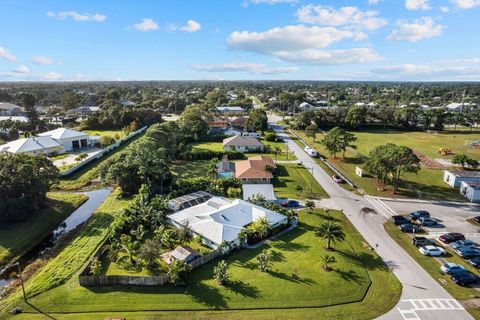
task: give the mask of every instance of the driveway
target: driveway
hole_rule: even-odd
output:
[[[338,186],[324,170],[309,156],[276,124],[282,118],[274,116],[269,116],[270,125],[295,154],[298,160],[302,161],[305,166],[313,169],[313,176],[322,186],[331,198],[327,202],[334,203],[336,208],[343,210],[347,217],[370,245],[376,249],[378,254],[392,270],[402,284],[403,288],[401,300],[397,306],[389,312],[379,318],[384,320],[411,319],[445,320],[456,319],[474,319],[452,296],[410,257],[385,231],[383,225],[388,216],[387,209],[377,209],[381,214],[370,213],[364,214],[362,208],[374,208],[368,198],[357,195]]]
[[[68,152],[68,154],[65,158],[53,161],[53,164],[58,167],[77,163],[76,159],[79,154],[85,153],[87,154],[87,158],[86,159],[90,158],[99,153],[102,149],[94,147],[93,148],[83,149],[73,152]]]

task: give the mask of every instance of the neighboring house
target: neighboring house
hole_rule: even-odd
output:
[[[67,128],[59,128],[54,130],[42,133],[37,136],[44,137],[50,137],[54,139],[64,146],[66,152],[83,148],[93,147],[99,140],[99,136],[91,136],[87,133],[82,132],[75,130]]]
[[[223,140],[223,149],[226,151],[250,152],[256,152],[264,150],[264,145],[256,139],[247,137],[239,136],[233,136]]]
[[[480,202],[480,182],[468,182],[462,181],[460,185],[459,192],[472,202]]]
[[[316,109],[314,108],[316,107],[311,104],[306,102],[302,102],[299,106],[298,109],[301,111],[308,111]]]
[[[287,224],[288,220],[286,216],[239,199],[233,201],[222,197],[213,197],[207,201],[174,213],[168,216],[169,221],[178,228],[187,225],[195,235],[201,237],[203,243],[216,250],[223,242],[232,247],[241,247],[241,242],[239,238],[239,234],[243,228],[249,225],[253,222],[262,218],[266,219],[271,227]]]
[[[474,103],[451,103],[445,106],[445,107],[448,111],[455,112],[462,112],[468,110],[476,110],[478,106]]]
[[[229,178],[234,176],[235,172],[235,163],[227,160],[222,160],[221,162],[217,163],[217,172],[219,177],[222,178]]]
[[[221,113],[225,115],[234,114],[240,114],[245,112],[245,111],[242,107],[238,106],[223,106],[221,107],[217,107],[217,110]]]
[[[120,101],[119,99],[119,104],[120,104],[125,107],[134,107],[137,105],[133,102],[128,100],[122,99]]]
[[[212,128],[216,128],[224,130],[228,128],[229,126],[229,122],[226,120],[222,118],[217,118],[209,122],[209,127]]]
[[[258,139],[261,138],[261,132],[242,132],[242,134],[240,135],[247,137],[254,138]]]
[[[169,200],[168,204],[169,210],[176,211],[183,210],[188,208],[205,202],[212,198],[212,195],[204,191],[198,191],[193,193],[179,197]]]
[[[24,153],[32,155],[36,155],[41,154],[46,155],[50,155],[62,153],[65,151],[63,145],[58,142],[54,139],[50,137],[46,136],[47,137],[36,137],[24,138],[9,142],[3,145],[0,145],[0,152],[7,152],[17,154]]]
[[[240,116],[236,117],[231,117],[230,120],[230,124],[234,127],[239,128],[243,130],[245,128],[246,124],[246,123],[249,118],[248,116]]]
[[[21,107],[7,102],[0,102],[0,116],[22,116],[24,113]]]
[[[86,117],[91,114],[94,113],[98,112],[100,109],[100,107],[94,106],[83,106],[73,109],[74,113],[81,117]]]
[[[223,135],[228,136],[242,135],[242,131],[239,130],[234,128],[235,127],[230,127],[228,128],[222,132]]]
[[[460,186],[461,182],[474,183],[480,183],[480,171],[464,171],[456,170],[458,171],[448,170],[444,170],[444,179],[443,177],[444,182],[451,186],[451,187],[455,188]]]
[[[276,168],[275,162],[269,157],[263,156],[255,156],[257,157],[252,157],[246,160],[235,162],[235,178],[239,179],[242,183],[251,184],[270,184],[273,178],[273,173],[267,169],[270,168],[273,170]]]
[[[246,200],[250,200],[257,199],[260,195],[264,200],[269,201],[276,201],[277,199],[275,195],[274,189],[272,184],[244,184],[242,185],[243,193],[243,199]]]

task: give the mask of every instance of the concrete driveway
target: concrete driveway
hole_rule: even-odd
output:
[[[79,154],[85,153],[88,155],[86,159],[90,158],[99,153],[102,149],[94,147],[92,148],[87,148],[72,152],[68,152],[68,154],[65,158],[53,161],[53,164],[58,167],[77,163],[76,158],[77,158]]]

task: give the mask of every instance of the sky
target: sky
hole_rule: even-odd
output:
[[[480,81],[480,0],[360,0],[356,1],[272,0],[104,0],[100,1],[86,0],[55,1],[51,0],[0,0],[0,81],[193,80],[331,80],[406,81]]]

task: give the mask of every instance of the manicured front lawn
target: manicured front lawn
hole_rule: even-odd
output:
[[[328,196],[324,189],[321,186],[313,177],[310,170],[299,164],[277,164],[277,168],[273,182],[275,192],[277,197],[282,198],[298,199],[313,198],[327,198]],[[302,187],[303,191],[298,194],[294,188],[298,185]]]
[[[193,143],[192,146],[193,149],[205,149],[215,151],[223,151],[223,143],[221,142],[200,142],[198,143]]]
[[[413,258],[437,281],[455,298],[461,300],[480,297],[480,292],[473,288],[457,286],[451,279],[449,275],[443,274],[440,269],[441,263],[434,258],[422,255],[415,246],[411,243],[411,236],[402,232],[394,225],[390,222],[386,222],[384,226],[388,234]],[[469,265],[466,261],[461,258],[448,248],[445,260],[462,265],[474,273],[478,274],[477,270]]]
[[[357,151],[347,151],[345,160],[338,154],[336,159],[331,156],[320,142],[322,138],[321,132],[317,134],[317,138],[315,143],[301,131],[295,131],[301,138],[311,145],[323,156],[328,158],[329,162],[333,164],[339,171],[351,180],[360,188],[370,195],[383,196],[392,196],[392,187],[388,184],[383,191],[377,190],[377,185],[374,178],[366,174],[362,177],[357,176],[355,172],[356,165],[362,167],[363,161],[360,155],[367,156],[369,151],[374,147],[389,142],[410,146],[403,135],[394,135],[390,136],[393,140],[389,141],[385,140],[381,134],[358,132],[354,132],[358,139],[355,143],[358,147]],[[402,181],[396,196],[432,199],[437,199],[457,201],[465,201],[465,198],[459,194],[458,190],[451,188],[443,182],[443,170],[435,169],[422,168],[418,174],[402,174]],[[373,139],[372,136],[380,138],[377,140]],[[403,134],[413,134],[411,131]]]
[[[46,207],[37,211],[32,213],[31,219],[21,223],[12,224],[2,223],[0,226],[0,266],[6,263],[11,259],[20,255],[26,252],[37,244],[54,229],[88,198],[84,195],[80,194],[69,194],[50,192],[47,196]]]
[[[108,287],[86,288],[80,287],[75,276],[62,285],[30,299],[31,304],[46,313],[56,312],[69,313],[90,312],[86,314],[61,314],[64,319],[87,319],[98,318],[92,312],[98,312],[98,317],[119,316],[135,319],[154,319],[156,315],[167,318],[186,319],[212,318],[217,319],[272,319],[276,318],[295,319],[341,318],[370,319],[385,313],[394,306],[400,297],[401,285],[378,256],[363,245],[363,239],[349,222],[344,215],[338,212],[330,212],[330,216],[320,210],[312,214],[300,213],[300,223],[297,228],[264,246],[253,250],[242,250],[226,259],[231,277],[229,284],[222,286],[212,279],[213,267],[217,262],[207,264],[193,271],[189,278],[189,285],[182,287]],[[326,253],[323,240],[315,236],[314,231],[319,224],[327,219],[336,220],[346,231],[346,241],[335,245],[336,251],[327,253],[334,255],[337,260],[331,272],[324,271],[319,257]],[[257,267],[256,256],[266,247],[273,253],[274,259],[272,270],[263,274]],[[19,319],[35,319],[36,315],[23,314]],[[35,312],[31,306],[20,304],[26,310]],[[152,310],[168,310],[173,311],[157,313]],[[298,279],[291,276],[295,271],[298,275]],[[264,308],[269,310],[247,310]],[[281,308],[298,308],[289,310]]]

